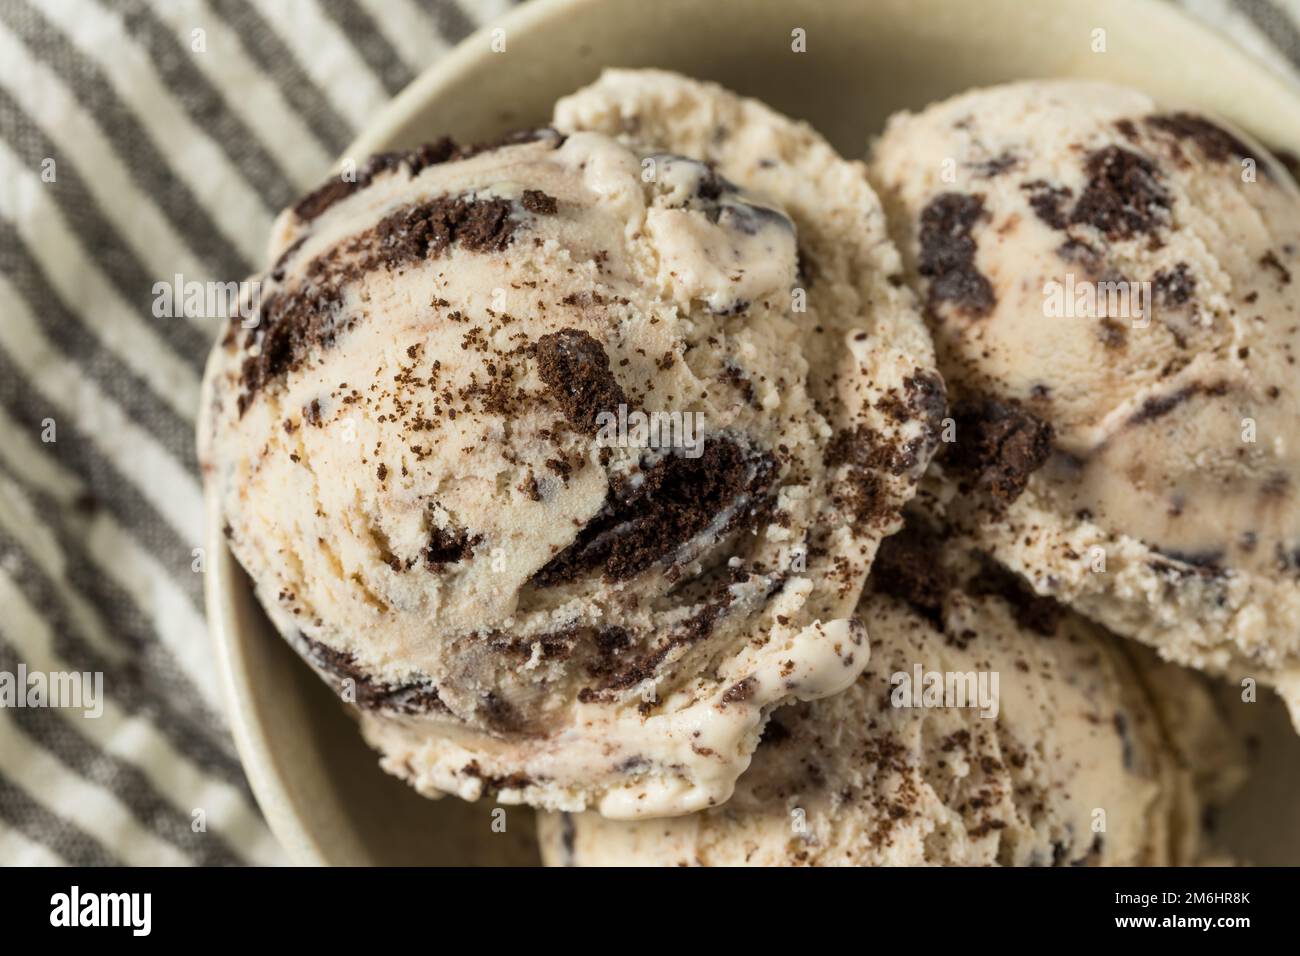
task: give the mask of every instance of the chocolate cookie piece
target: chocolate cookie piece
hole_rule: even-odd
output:
[[[559,404],[568,422],[581,432],[594,435],[599,432],[598,418],[601,412],[616,413],[619,406],[628,404],[626,396],[610,369],[608,356],[603,345],[588,332],[573,327],[539,337],[534,349],[538,371],[550,394]]]
[[[327,676],[336,692],[348,698],[359,707],[370,710],[380,710],[403,714],[449,713],[433,681],[421,678],[398,684],[378,681],[364,671],[349,653],[332,648],[299,632],[297,638],[305,647],[307,660]]]
[[[960,312],[975,316],[988,315],[996,304],[992,286],[975,265],[977,244],[973,236],[974,227],[985,217],[984,200],[979,196],[951,192],[939,195],[928,203],[920,215],[920,256],[918,271],[930,280],[928,288],[928,303],[932,309],[941,303],[949,303]]]
[[[454,160],[464,159],[505,146],[517,145],[549,138],[558,146],[565,138],[552,129],[542,128],[535,130],[520,130],[505,135],[494,141],[466,146],[458,145],[452,138],[444,136],[409,150],[391,151],[372,155],[354,176],[347,178],[341,174],[331,178],[299,200],[291,209],[304,223],[313,221],[338,202],[368,187],[379,175],[405,169],[408,176],[414,177],[428,167]]]
[[[411,150],[381,153],[371,156],[353,178],[347,179],[340,175],[332,178],[302,198],[293,207],[293,211],[300,219],[309,222],[317,218],[339,201],[369,186],[379,174],[405,168],[412,177],[423,169],[455,158],[459,149],[455,142],[446,136]]]
[[[1153,279],[1152,288],[1157,301],[1166,306],[1177,307],[1184,305],[1192,299],[1196,290],[1196,278],[1187,263],[1179,262],[1172,269],[1159,271]]]
[[[324,272],[316,280],[300,283],[289,289],[272,291],[262,305],[257,325],[248,331],[245,340],[248,356],[241,362],[240,377],[241,390],[238,400],[241,416],[262,389],[281,379],[291,370],[297,367],[309,351],[331,347],[339,335],[351,327],[352,320],[342,318],[342,306],[347,276],[341,272]]]
[[[1037,179],[1023,183],[1020,188],[1028,194],[1030,205],[1039,219],[1053,229],[1064,230],[1069,226],[1069,214],[1066,207],[1073,196],[1072,190],[1067,187],[1053,186],[1044,180]]]
[[[558,202],[555,198],[540,190],[527,189],[522,192],[521,203],[526,210],[538,215],[555,215],[558,211]]]
[[[719,531],[749,524],[756,519],[758,506],[775,478],[776,462],[770,455],[749,453],[725,437],[707,441],[699,458],[668,453],[631,481],[613,483],[603,510],[584,527],[574,542],[534,575],[533,583],[544,588],[564,583],[599,567],[608,582],[626,580],[673,555],[681,547],[719,519],[725,519]]]
[[[1166,394],[1152,396],[1145,399],[1138,410],[1127,419],[1128,426],[1146,425],[1170,413],[1196,395],[1204,395],[1212,397],[1220,397],[1227,394],[1228,387],[1226,382],[1215,382],[1211,383],[1195,383]]]
[[[365,280],[366,273],[376,269],[398,270],[417,262],[443,255],[454,243],[471,252],[502,252],[511,242],[518,224],[511,201],[497,198],[479,199],[460,196],[443,196],[396,210],[365,231],[313,258],[303,270],[304,277],[286,288],[273,285],[261,307],[257,323],[245,336],[249,357],[242,363],[240,404],[241,415],[261,390],[297,367],[310,351],[333,347],[339,335],[354,327],[356,316],[339,321],[347,289]]]
[[[938,627],[942,628],[944,600],[953,583],[942,557],[943,540],[940,536],[913,519],[898,533],[883,540],[867,583],[873,592],[898,598]]]
[[[958,402],[953,409],[957,439],[949,446],[946,460],[972,488],[988,496],[988,503],[996,510],[1003,509],[1015,501],[1027,485],[1030,476],[1045,463],[1050,452],[1053,432],[1052,426],[1018,405],[983,396]]]
[[[379,261],[390,269],[441,255],[454,243],[474,252],[503,251],[512,240],[517,222],[510,217],[514,205],[508,200],[496,198],[479,199],[457,196],[443,196],[391,213],[376,225]]]
[[[1107,146],[1090,154],[1085,165],[1089,180],[1070,216],[1070,223],[1093,226],[1111,240],[1129,239],[1136,235],[1152,233],[1168,223],[1172,199],[1160,180],[1159,170],[1152,161],[1137,153],[1119,146]]]
[[[1225,162],[1254,156],[1254,151],[1238,137],[1205,117],[1187,112],[1176,112],[1151,116],[1146,119],[1147,126],[1179,139],[1193,143],[1205,158],[1213,162]]]
[[[481,536],[471,535],[464,529],[451,527],[447,528],[434,527],[430,533],[429,542],[422,552],[423,561],[430,570],[442,570],[448,565],[458,563],[467,559],[473,554],[474,546],[481,541]]]
[[[1010,606],[1016,621],[1022,628],[1045,637],[1053,635],[1061,618],[1066,612],[1064,607],[1051,597],[1037,594],[1023,579],[986,555],[981,557],[979,571],[967,584],[967,589],[972,595],[981,596],[988,595],[1000,598]]]

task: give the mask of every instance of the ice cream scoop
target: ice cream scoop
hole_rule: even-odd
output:
[[[1033,590],[966,543],[943,539],[917,525],[883,543],[858,612],[872,635],[872,661],[853,686],[838,696],[779,709],[730,803],[685,818],[616,822],[591,814],[541,814],[539,830],[544,861],[550,865],[1182,865],[1200,858],[1207,777],[1220,800],[1242,779],[1245,765],[1240,745],[1224,728],[1201,674],[1157,661],[1147,649],[1117,638]],[[1166,707],[1151,691],[1153,672],[1161,691],[1177,700]],[[1183,719],[1177,746],[1166,718]],[[1214,766],[1198,767],[1198,757],[1213,754]]]
[[[934,448],[945,401],[926,332],[909,293],[888,280],[901,269],[862,165],[842,160],[812,130],[722,90],[662,73],[614,75],[559,105],[554,126],[472,149],[445,142],[373,159],[352,178],[332,180],[284,215],[275,228],[257,323],[235,322],[212,356],[206,381],[201,460],[227,521],[228,540],[277,628],[356,710],[385,768],[424,792],[632,817],[686,812],[725,801],[775,705],[836,692],[851,683],[868,660],[866,635],[851,615],[878,541],[892,530]]]
[[[1232,678],[1275,684],[1300,720],[1300,391],[1295,384],[1300,339],[1300,195],[1286,170],[1249,137],[1205,116],[1169,108],[1136,91],[1085,81],[1026,82],[969,93],[921,111],[894,117],[873,151],[872,171],[927,315],[954,402],[952,443],[936,476],[953,521],[959,517],[997,556],[1034,585],[1119,632],[1152,644],[1164,657]]]

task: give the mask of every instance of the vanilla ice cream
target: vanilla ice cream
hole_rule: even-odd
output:
[[[1121,633],[1149,643],[1167,658],[1239,680],[1274,683],[1300,719],[1300,402],[1296,364],[1300,350],[1300,195],[1288,173],[1257,144],[1210,118],[1167,107],[1136,91],[1081,81],[1026,82],[968,93],[922,111],[894,117],[874,150],[872,171],[932,330],[954,405],[952,445],[934,474],[951,521],[963,521],[999,559],[1048,593]]]
[[[777,710],[733,799],[722,807],[675,819],[621,822],[591,814],[540,814],[539,831],[544,861],[551,865],[869,865],[1165,865],[1200,860],[1204,809],[1240,783],[1245,770],[1242,749],[1226,730],[1200,674],[1147,658],[1136,662],[1128,652],[1147,649],[1115,637],[1045,598],[965,544],[911,527],[883,544],[859,610],[874,643],[869,667],[852,687],[838,696]],[[1170,699],[1161,703],[1150,690],[1156,680]]]
[[[945,399],[926,331],[909,292],[889,280],[902,269],[862,165],[841,159],[809,128],[719,89],[663,73],[615,73],[559,105],[554,126],[468,150],[445,141],[372,159],[355,178],[330,181],[278,220],[255,327],[235,322],[209,362],[201,437],[204,472],[227,522],[227,538],[277,628],[356,709],[384,767],[424,792],[630,817],[683,813],[726,801],[774,706],[842,691],[868,663],[867,638],[851,615],[879,540],[892,531],[934,448]]]

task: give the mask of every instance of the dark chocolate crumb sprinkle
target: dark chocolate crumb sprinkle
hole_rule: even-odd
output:
[[[745,702],[752,696],[757,686],[757,681],[753,676],[745,678],[729,687],[722,695],[721,699],[724,704]]]
[[[1292,274],[1281,261],[1274,251],[1270,250],[1263,255],[1260,260],[1260,265],[1275,271],[1279,277],[1282,285],[1289,285],[1292,280]]]

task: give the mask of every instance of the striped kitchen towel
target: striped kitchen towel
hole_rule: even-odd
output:
[[[175,276],[241,278],[258,266],[273,214],[323,177],[332,161],[381,105],[452,44],[511,5],[502,0],[0,0],[0,704],[0,864],[223,864],[280,862],[283,855],[261,820],[220,714],[194,551],[203,542],[202,510],[192,427],[202,366],[215,329],[211,320],[153,318],[153,284]],[[1300,82],[1300,0],[1182,0],[1274,68]],[[82,694],[81,707],[17,706],[34,685],[47,696]],[[102,675],[102,683],[52,679],[50,675]]]
[[[7,706],[0,710],[0,863],[147,864],[279,862],[283,855],[260,818],[222,719],[193,549],[203,544],[203,515],[192,432],[200,375],[216,326],[207,320],[153,318],[153,283],[173,276],[241,278],[259,265],[274,213],[319,181],[366,120],[438,55],[510,4],[422,0],[0,0],[0,702],[8,684],[31,688],[34,674],[102,674],[102,699],[91,681],[79,688],[102,714],[85,720],[80,709]]]

